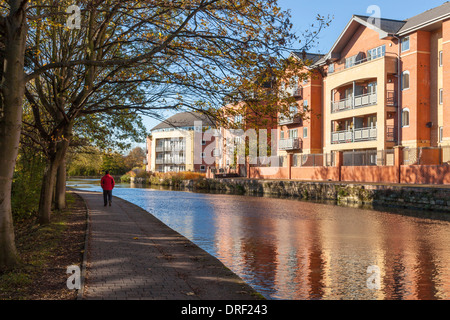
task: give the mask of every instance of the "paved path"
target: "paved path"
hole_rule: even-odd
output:
[[[75,190],[85,201],[89,210],[89,233],[85,285],[82,299],[109,299],[132,300],[144,299],[159,300],[253,300],[258,298],[254,291],[219,261],[167,226],[155,217],[139,207],[124,200],[114,197],[112,206],[103,207],[102,194],[93,192]]]

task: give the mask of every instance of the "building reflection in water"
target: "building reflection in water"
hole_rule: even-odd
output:
[[[423,219],[396,214],[279,199],[226,196],[215,196],[210,203],[214,211],[216,232],[215,237],[216,253],[220,260],[267,297],[280,299],[450,299],[450,294],[450,251],[446,244],[450,240],[449,223],[445,221]],[[367,288],[368,277],[367,268],[373,265],[379,266],[381,283],[380,290]]]

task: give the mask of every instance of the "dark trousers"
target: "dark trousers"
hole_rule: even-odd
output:
[[[109,200],[110,204],[112,201],[112,190],[103,190],[104,205],[106,206]]]

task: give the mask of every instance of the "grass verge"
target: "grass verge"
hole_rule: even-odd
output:
[[[20,267],[10,271],[0,274],[0,300],[76,300],[77,291],[67,289],[66,283],[69,276],[66,272],[68,266],[75,265],[81,266],[84,249],[84,245],[86,226],[86,210],[83,200],[76,194],[70,192],[66,193],[67,209],[53,212],[50,225],[39,225],[35,218],[17,223],[15,227],[16,245],[21,262]]]

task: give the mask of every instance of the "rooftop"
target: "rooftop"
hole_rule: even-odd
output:
[[[214,123],[211,118],[204,114],[199,112],[181,112],[183,113],[178,113],[167,119],[163,121],[155,127],[150,130],[152,131],[162,129],[178,128],[189,127],[193,127],[195,122],[201,121],[203,126],[214,126]]]

